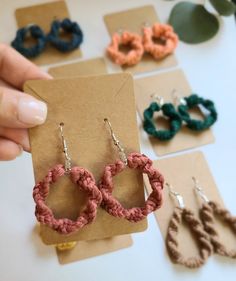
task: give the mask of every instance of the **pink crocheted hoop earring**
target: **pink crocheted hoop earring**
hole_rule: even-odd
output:
[[[114,143],[118,148],[121,159],[117,161],[113,164],[110,164],[105,167],[104,173],[98,186],[102,194],[103,200],[101,206],[111,215],[119,218],[123,218],[131,222],[137,222],[143,219],[150,213],[156,210],[161,207],[163,199],[162,194],[164,179],[157,169],[152,166],[152,161],[146,156],[142,154],[138,153],[131,153],[127,158],[122,146],[121,146],[119,141],[116,137],[113,131],[110,123],[108,119],[104,119],[108,124],[110,128],[112,138]],[[112,192],[114,188],[113,181],[113,177],[124,170],[126,166],[131,169],[137,169],[148,176],[149,180],[152,190],[152,192],[147,199],[143,207],[135,207],[127,209],[123,207],[117,199],[113,197]]]
[[[142,38],[139,34],[128,32],[129,31],[125,31],[121,34],[116,33],[112,36],[112,40],[110,44],[107,48],[107,53],[114,63],[115,63],[122,66],[126,65],[127,66],[132,66],[137,64],[141,59],[143,55],[144,51],[144,50],[142,42]],[[119,48],[121,45],[130,46],[131,50],[126,54],[120,51]]]
[[[54,230],[61,234],[70,234],[82,228],[93,221],[96,216],[98,207],[101,203],[102,199],[101,193],[97,187],[93,176],[90,172],[85,169],[81,167],[75,167],[71,168],[71,160],[69,156],[66,141],[65,141],[62,129],[63,123],[61,123],[60,126],[61,133],[63,146],[65,155],[65,165],[58,164],[54,167],[48,171],[48,173],[44,179],[35,185],[33,192],[33,197],[36,204],[35,215],[39,222],[48,226]],[[70,176],[72,182],[88,195],[86,205],[84,209],[75,221],[67,218],[56,219],[53,214],[52,210],[46,205],[46,199],[49,193],[50,187],[53,184],[61,177],[67,174]]]
[[[144,27],[143,30],[143,44],[145,52],[150,53],[156,60],[161,59],[165,57],[173,52],[177,46],[178,42],[178,37],[171,26],[166,24],[161,24],[157,23],[150,27]],[[162,43],[158,44],[153,41],[153,37],[155,39],[159,39]]]

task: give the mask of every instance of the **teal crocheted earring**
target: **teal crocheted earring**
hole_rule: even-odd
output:
[[[197,131],[202,131],[210,127],[216,122],[217,118],[217,112],[215,108],[214,104],[211,100],[205,99],[202,98],[195,94],[193,94],[188,97],[184,97],[185,104],[183,104],[183,103],[178,106],[178,110],[179,114],[184,122],[185,122],[188,128]],[[197,106],[202,106],[210,113],[206,115],[205,114],[204,120],[200,120],[192,119],[188,111]]]
[[[154,97],[159,101],[157,102],[152,102],[149,107],[145,110],[143,115],[144,119],[143,125],[144,129],[149,135],[153,136],[161,141],[166,141],[172,139],[181,128],[182,124],[182,120],[180,116],[176,110],[173,104],[169,103],[164,103],[164,99],[156,96]],[[162,111],[163,115],[164,116],[168,118],[170,123],[170,127],[169,130],[158,130],[155,125],[153,119],[154,113],[161,111]]]

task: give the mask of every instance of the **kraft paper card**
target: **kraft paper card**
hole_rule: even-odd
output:
[[[60,264],[66,264],[77,261],[82,260],[93,257],[109,253],[130,247],[132,246],[133,242],[133,241],[130,235],[120,235],[122,236],[117,236],[100,240],[81,241],[77,243],[77,245],[72,250],[68,250],[64,251],[57,250],[57,254],[58,258]]]
[[[129,247],[133,244],[132,239],[130,235],[122,235],[120,236],[116,236],[100,240],[81,241],[77,242],[76,247],[70,250],[64,251],[57,250],[57,254],[58,258],[60,264],[69,264],[69,263],[112,252]],[[94,58],[96,59],[85,60],[77,63],[62,65],[64,66],[54,67],[49,69],[49,74],[55,78],[71,77],[89,75],[95,75],[102,74],[106,73],[106,67],[105,62],[103,58]]]
[[[65,1],[55,1],[44,4],[36,5],[27,7],[19,8],[15,11],[15,15],[18,27],[19,28],[26,27],[27,25],[34,24],[39,25],[44,32],[47,33],[50,31],[51,23],[55,20],[62,20],[66,18],[70,18],[69,12]],[[37,57],[30,60],[38,65],[50,64],[73,59],[78,58],[82,56],[81,49],[76,49],[72,51],[67,53],[63,53],[52,47],[48,45],[45,49],[43,53]],[[30,40],[26,41],[30,44],[35,44],[35,42]],[[62,37],[64,39],[70,40],[70,37],[66,38]]]
[[[172,188],[182,196],[184,201],[185,206],[193,211],[198,218],[199,210],[203,202],[194,189],[194,184],[192,179],[193,175],[198,181],[207,197],[211,200],[219,203],[223,208],[224,204],[213,177],[207,162],[202,152],[197,151],[192,153],[184,154],[179,156],[166,158],[160,160],[154,161],[154,167],[158,169],[165,177],[165,182],[171,184]],[[164,202],[162,208],[156,211],[155,215],[164,240],[166,239],[166,235],[169,222],[175,208],[178,204],[175,197],[169,195],[169,191],[167,186],[165,186],[164,193]],[[188,227],[184,224],[180,227],[178,239],[181,252],[187,257],[191,257],[198,254],[198,251],[196,243]],[[228,249],[233,249],[235,245],[235,236],[226,225],[216,218],[215,222],[216,224],[216,228],[219,232],[221,241],[226,244]],[[145,179],[145,183],[148,193],[151,192],[150,186],[147,179]]]
[[[109,33],[111,37],[115,33],[121,30],[126,30],[132,32],[138,33],[142,36],[142,30],[145,24],[152,25],[157,22],[159,22],[159,20],[154,7],[155,6],[149,5],[125,11],[118,12],[110,14],[104,16],[104,20]],[[177,65],[176,57],[172,54],[163,59],[159,60],[154,60],[152,56],[145,54],[142,59],[137,65],[130,67],[122,67],[123,71],[134,73],[132,74],[138,73],[157,70],[159,69],[172,67]]]
[[[106,66],[104,58],[94,58],[96,59],[85,60],[75,63],[63,65],[64,66],[53,67],[48,70],[48,72],[52,77],[57,78],[75,77],[80,76],[96,75],[101,74],[106,74],[107,72]]]
[[[25,85],[26,92],[46,102],[48,106],[48,118],[44,124],[30,130],[30,139],[35,178],[36,182],[44,178],[49,168],[58,163],[64,163],[64,156],[62,152],[61,141],[59,133],[59,122],[65,122],[64,131],[73,165],[84,167],[91,171],[98,182],[107,163],[114,163],[118,158],[118,153],[112,142],[108,128],[104,122],[104,118],[109,118],[116,134],[124,146],[127,153],[139,150],[138,130],[136,121],[133,82],[132,76],[128,74],[116,74],[62,79],[29,81]],[[143,231],[147,228],[147,220],[136,223],[131,223],[123,219],[117,219],[107,214],[103,209],[99,208],[97,217],[94,223],[71,235],[61,235],[46,226],[41,225],[41,234],[43,242],[49,245],[72,241],[102,239],[109,237]],[[67,177],[62,177],[57,184],[51,188],[47,203],[54,213],[55,217],[67,217],[75,220],[84,205],[86,196],[73,185]],[[143,176],[137,171],[128,169],[114,178],[114,196],[126,207],[143,206],[144,199]]]
[[[137,108],[140,116],[143,120],[143,111],[148,108],[150,104],[154,101],[152,96],[157,95],[163,97],[165,102],[174,102],[173,95],[172,96],[173,90],[176,90],[178,96],[181,97],[189,96],[192,92],[191,88],[183,71],[181,69],[168,72],[135,80],[135,92]],[[174,137],[174,138],[168,141],[160,141],[156,138],[151,136],[149,138],[155,153],[160,156],[204,145],[215,142],[214,136],[210,128],[202,132],[197,132],[189,129],[183,124],[182,128]],[[157,129],[169,129],[168,119],[164,119],[161,110],[159,113],[155,113],[154,118],[154,122],[156,125]],[[195,110],[191,110],[190,113],[192,117],[201,120],[203,117],[202,113],[197,107]],[[202,97],[201,93],[198,94]]]

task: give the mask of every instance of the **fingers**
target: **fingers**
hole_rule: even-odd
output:
[[[18,89],[22,89],[23,85],[26,80],[41,79],[51,79],[52,77],[48,74],[42,71],[35,65],[25,58],[11,47],[4,44],[0,44],[0,77],[12,85],[18,88]]]
[[[23,149],[24,150],[28,152],[30,151],[30,147],[28,133],[27,129],[13,129],[0,127],[0,138],[3,137],[4,139],[8,139],[16,143],[17,144],[21,145]]]
[[[14,142],[10,140],[6,139],[0,137],[0,161],[6,161],[15,159],[17,156],[21,155],[22,151],[22,147]]]
[[[12,128],[29,128],[38,125],[42,124],[46,120],[47,112],[47,107],[45,103],[38,100],[28,95],[16,90],[4,87],[0,87],[0,126]]]

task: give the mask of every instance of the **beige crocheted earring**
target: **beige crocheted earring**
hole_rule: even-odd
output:
[[[232,249],[230,250],[226,249],[225,245],[220,241],[220,236],[215,227],[214,218],[214,216],[217,216],[221,221],[225,223],[230,227],[234,234],[236,234],[236,217],[233,217],[228,210],[222,207],[217,203],[208,199],[208,198],[204,193],[202,188],[199,183],[197,179],[193,177],[194,185],[195,190],[196,190],[198,195],[202,198],[203,202],[203,203],[200,209],[200,215],[205,231],[210,235],[210,239],[214,249],[214,252],[220,255],[225,256],[232,258],[236,258],[236,249]]]
[[[189,268],[197,268],[203,265],[212,253],[213,249],[208,234],[204,230],[202,223],[197,219],[192,211],[186,208],[184,204],[183,197],[178,193],[173,190],[169,184],[166,184],[169,188],[170,195],[175,196],[179,206],[175,207],[173,214],[170,220],[167,232],[166,241],[166,246],[170,257],[174,263],[180,264],[185,266]],[[178,243],[177,238],[179,230],[179,226],[183,220],[186,222],[190,229],[199,246],[199,256],[189,257],[184,257],[178,248]]]

